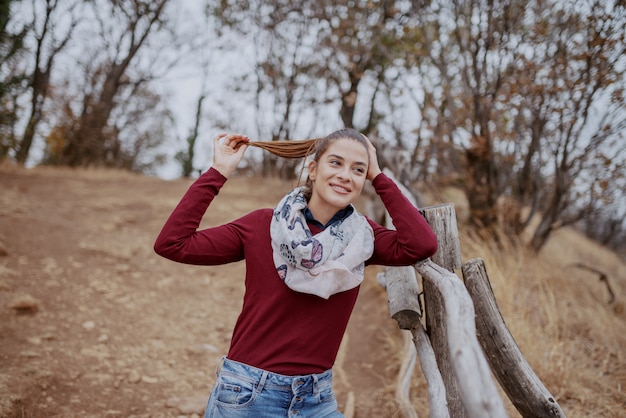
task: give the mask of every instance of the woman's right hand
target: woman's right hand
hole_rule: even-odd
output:
[[[248,146],[249,139],[246,135],[221,133],[216,136],[214,140],[213,165],[211,165],[225,177],[229,177],[235,170],[242,159],[245,152]]]

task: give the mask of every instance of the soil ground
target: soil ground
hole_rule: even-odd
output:
[[[242,263],[209,268],[181,265],[158,257],[151,246],[165,220],[191,182],[187,180],[168,181],[116,171],[38,168],[29,170],[0,165],[0,417],[200,417],[215,379],[215,364],[227,350],[232,328],[240,308],[244,273]],[[389,319],[386,294],[376,282],[376,268],[370,266],[335,367],[335,388],[341,411],[348,407],[354,396],[354,417],[396,417],[393,388],[400,363],[401,338],[394,320]],[[258,207],[272,207],[292,185],[277,180],[232,178],[209,211],[208,225],[227,221]],[[420,396],[427,390],[417,382],[412,389]]]

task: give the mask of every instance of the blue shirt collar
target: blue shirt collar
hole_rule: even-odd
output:
[[[320,224],[322,223],[315,219],[312,213],[308,207],[304,208],[303,213],[305,218],[307,222],[320,228],[325,229],[342,221],[353,213],[354,209],[353,205],[348,205],[343,209],[339,210],[329,221],[326,225]]]

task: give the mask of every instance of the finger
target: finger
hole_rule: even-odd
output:
[[[223,144],[228,147],[234,149],[239,141],[238,137],[240,136],[236,134],[227,134],[223,139]]]
[[[237,149],[241,147],[241,146],[245,144],[246,146],[249,142],[249,138],[246,136],[242,136],[234,138],[236,142],[234,145],[234,148]]]
[[[243,154],[246,150],[248,146],[247,143],[243,142],[238,142],[240,143],[236,144],[235,149],[237,154]]]
[[[232,135],[230,138],[230,144],[231,142],[233,148],[237,149],[238,148],[243,144],[247,144],[249,142],[249,138],[247,136],[243,135],[235,134],[237,135]]]
[[[214,139],[214,147],[217,147],[222,139],[226,137],[229,134],[225,133],[219,133]]]

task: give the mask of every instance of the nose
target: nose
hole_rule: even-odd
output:
[[[338,172],[337,177],[339,178],[348,181],[350,178],[350,168],[348,167],[344,167]]]

